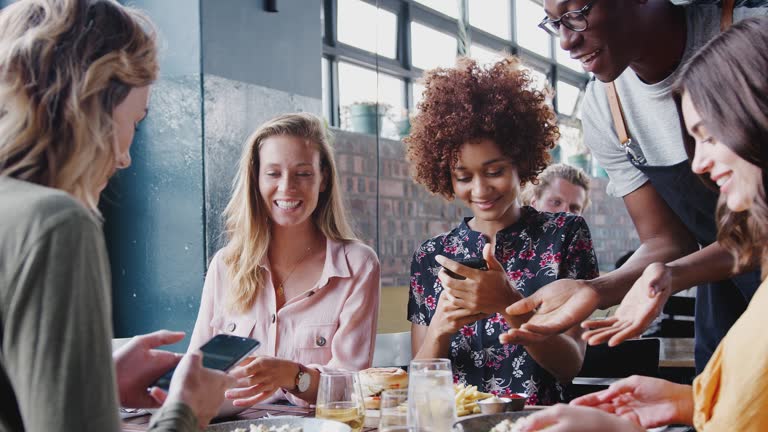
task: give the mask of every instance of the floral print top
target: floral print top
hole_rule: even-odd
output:
[[[582,217],[563,213],[540,213],[528,206],[521,208],[521,219],[497,233],[495,256],[506,270],[508,277],[523,296],[529,296],[542,286],[561,278],[591,279],[598,275],[597,259],[594,251],[588,226]],[[453,366],[454,382],[477,386],[479,390],[500,395],[528,393],[528,404],[549,405],[563,401],[564,389],[549,372],[534,362],[523,346],[501,344],[497,338],[510,327],[499,313],[463,327],[451,338],[450,357]],[[466,218],[456,229],[425,241],[415,253],[412,260],[408,309],[408,320],[415,324],[429,326],[443,286],[437,277],[440,267],[434,259],[438,254],[451,258],[481,257],[483,248],[487,241],[484,235],[471,229],[468,225],[470,218]]]

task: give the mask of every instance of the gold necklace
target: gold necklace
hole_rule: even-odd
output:
[[[311,245],[294,265],[289,272],[287,276],[283,278],[283,279],[278,285],[277,289],[277,293],[278,297],[284,297],[284,285],[301,263],[308,255],[312,249]]]

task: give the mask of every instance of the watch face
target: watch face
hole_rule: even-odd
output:
[[[297,383],[298,390],[299,392],[303,392],[307,391],[310,385],[311,379],[310,375],[309,374],[304,372],[305,371],[301,371],[298,376]]]

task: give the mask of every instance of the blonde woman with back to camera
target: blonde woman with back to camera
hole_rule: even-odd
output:
[[[373,250],[357,240],[345,217],[329,134],[320,119],[310,114],[299,113],[279,116],[260,126],[246,141],[235,182],[233,195],[225,210],[228,243],[212,259],[204,286],[199,314],[189,348],[197,348],[214,334],[225,333],[255,338],[262,343],[256,352],[230,373],[241,380],[226,395],[241,409],[259,402],[287,399],[294,404],[306,405],[316,400],[320,372],[326,368],[356,370],[369,367],[372,360],[379,300],[380,272],[378,258]]]
[[[109,263],[97,204],[102,190],[116,170],[130,166],[129,152],[136,125],[146,117],[150,86],[158,75],[156,42],[152,24],[144,15],[110,0],[22,0],[0,10],[0,333],[0,401],[0,431],[119,431],[118,404],[130,407],[158,407],[163,400],[165,404],[151,421],[150,430],[194,431],[208,423],[234,379],[219,371],[205,369],[198,354],[180,355],[152,348],[180,341],[184,333],[161,331],[134,338],[112,356],[111,286]],[[176,374],[167,394],[158,389],[146,390],[160,375],[177,364]]]

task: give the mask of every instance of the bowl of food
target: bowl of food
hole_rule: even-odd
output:
[[[528,394],[524,393],[514,393],[505,397],[510,400],[507,411],[522,411],[524,408],[528,399]]]
[[[347,425],[340,422],[330,420],[313,418],[284,416],[247,420],[240,420],[209,425],[204,432],[351,432],[351,428]]]
[[[487,415],[483,414],[469,417],[458,421],[453,424],[453,432],[514,432],[517,422],[522,418],[532,413],[534,411],[522,411],[520,412],[509,412]]]
[[[493,396],[479,401],[477,403],[480,408],[481,414],[495,414],[507,412],[511,410],[508,408],[512,405],[512,400],[504,397]]]

